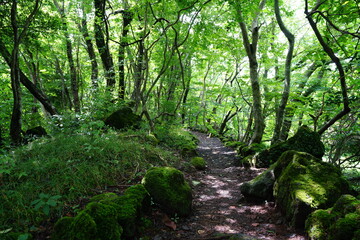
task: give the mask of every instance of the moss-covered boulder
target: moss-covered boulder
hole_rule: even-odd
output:
[[[146,189],[152,197],[153,201],[161,206],[167,213],[172,215],[176,214],[179,216],[187,216],[191,213],[192,205],[192,193],[189,184],[185,181],[184,176],[182,172],[174,168],[168,167],[153,167],[147,171],[142,181]]]
[[[252,200],[273,200],[273,187],[275,182],[274,169],[275,165],[272,165],[271,167],[258,176],[252,180],[244,183],[240,186],[241,193],[243,194],[245,198]]]
[[[333,205],[336,200],[344,193],[348,192],[349,187],[347,182],[341,176],[340,170],[332,165],[323,162],[319,159],[307,153],[292,151],[288,151],[283,154],[274,168],[274,174],[276,178],[274,186],[274,194],[277,204],[283,211],[287,219],[291,225],[300,228],[304,227],[305,221],[309,214],[316,209],[327,208]]]
[[[123,237],[127,239],[133,239],[138,230],[141,226],[139,223],[145,210],[149,209],[151,199],[149,194],[146,190],[144,186],[139,184],[129,187],[121,197],[114,193],[106,193],[95,196],[90,199],[90,203],[74,218],[70,217],[64,217],[58,220],[54,227],[54,232],[51,239],[58,240],[68,239],[71,240],[83,240],[87,239],[102,240],[117,240]]]
[[[354,197],[350,195],[342,195],[338,200],[333,207],[326,210],[322,210],[324,209],[314,211],[308,218],[306,221],[306,230],[311,240],[356,240],[360,239],[359,237],[360,229],[360,201]]]
[[[190,162],[192,166],[193,166],[198,170],[204,170],[206,167],[206,160],[205,162],[204,158],[200,157],[195,157],[191,158]]]
[[[276,162],[283,152],[290,150],[293,150],[301,152],[306,152],[312,155],[317,158],[321,158],[324,154],[325,150],[324,146],[320,139],[320,135],[318,133],[311,130],[306,126],[301,126],[295,135],[287,140],[287,141],[276,144],[271,147],[270,148],[260,152],[256,160],[256,167],[269,167],[272,163]]]
[[[133,113],[132,109],[129,107],[123,107],[113,113],[104,121],[106,125],[112,127],[116,129],[122,129],[131,127],[138,128],[141,120],[140,116],[137,115]]]
[[[96,224],[96,229],[98,229],[95,236],[99,239],[104,240],[116,240],[120,239],[122,232],[122,228],[117,221],[117,215],[115,207],[110,205],[96,202],[92,202],[87,205],[84,211],[93,219]]]

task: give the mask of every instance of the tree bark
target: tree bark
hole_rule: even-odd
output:
[[[89,34],[88,30],[86,14],[84,9],[84,5],[82,3],[83,15],[81,26],[81,31],[86,45],[86,49],[91,62],[91,79],[93,90],[97,90],[99,85],[98,82],[98,77],[99,71],[94,48],[93,43]]]
[[[73,99],[74,109],[76,113],[80,112],[80,101],[78,89],[78,79],[76,71],[75,63],[73,58],[72,47],[72,43],[69,35],[67,23],[66,21],[65,10],[58,4],[57,0],[53,0],[54,4],[57,8],[62,20],[63,27],[66,43],[66,51],[70,70],[71,90]]]
[[[283,93],[279,107],[276,113],[276,122],[272,139],[270,144],[274,144],[280,140],[281,129],[283,125],[285,110],[289,97],[290,93],[291,75],[291,64],[293,56],[294,47],[295,39],[294,35],[287,29],[282,20],[280,13],[279,4],[279,0],[275,0],[274,5],[277,22],[281,30],[288,40],[289,46],[285,64],[285,76]]]
[[[19,52],[20,38],[18,29],[17,18],[17,0],[13,0],[11,10],[11,22],[13,33],[13,48],[11,56],[11,62],[10,66],[11,74],[11,85],[13,96],[13,106],[11,119],[10,126],[10,135],[13,145],[20,145],[22,141],[21,130],[22,130],[21,119],[21,94],[20,79],[19,56]]]
[[[124,10],[123,13],[123,26],[121,40],[119,47],[118,59],[119,63],[119,98],[124,100],[125,96],[125,48],[128,44],[127,37],[129,30],[129,26],[132,22],[133,16],[132,12],[128,10]]]
[[[104,33],[104,25],[106,25],[105,13],[105,9],[106,1],[104,0],[94,0],[95,14],[94,24],[94,28],[96,43],[102,62],[105,71],[106,85],[109,91],[113,91],[115,87],[115,76],[113,59],[109,47],[108,42],[105,38]]]
[[[43,91],[35,86],[29,78],[23,73],[21,69],[20,70],[20,81],[29,91],[44,107],[47,112],[51,115],[55,115],[59,113],[57,111],[56,109],[51,103]],[[10,68],[11,66],[11,55],[7,49],[6,48],[5,44],[0,40],[0,53]]]
[[[320,135],[333,125],[333,124],[344,116],[348,114],[351,110],[349,106],[349,101],[347,91],[346,76],[341,62],[339,58],[335,54],[332,48],[326,43],[319,30],[312,16],[324,2],[317,0],[316,6],[309,13],[308,6],[308,0],[305,0],[305,13],[307,16],[308,21],[316,36],[323,49],[330,58],[335,64],[339,74],[340,83],[342,92],[343,110],[336,115],[330,120],[326,123],[321,128],[318,132]]]
[[[248,57],[250,70],[250,78],[252,90],[253,104],[254,127],[254,131],[249,144],[256,143],[260,143],[262,139],[264,132],[265,126],[263,114],[262,110],[260,86],[258,72],[257,50],[257,46],[259,38],[259,31],[260,27],[258,21],[260,13],[265,6],[266,0],[262,0],[259,6],[258,12],[252,23],[251,30],[252,33],[251,38],[251,44],[249,38],[247,29],[242,14],[241,3],[234,3],[238,14],[238,20],[241,30],[242,37],[244,46]]]

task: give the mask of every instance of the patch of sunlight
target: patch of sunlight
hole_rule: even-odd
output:
[[[216,231],[226,233],[236,233],[238,232],[234,230],[230,227],[232,226],[220,225],[216,225],[214,228]]]

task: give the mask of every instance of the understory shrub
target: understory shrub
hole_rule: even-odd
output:
[[[148,140],[148,133],[144,131],[133,131],[118,133],[110,131],[108,133],[93,135],[57,135],[51,138],[39,139],[14,151],[0,156],[0,180],[2,185],[0,191],[0,230],[11,229],[11,232],[28,232],[50,217],[58,217],[62,215],[63,206],[82,198],[93,195],[95,189],[104,189],[107,186],[127,182],[142,174],[147,169],[154,166],[166,166],[178,161],[174,154]],[[44,198],[38,196],[48,196]]]

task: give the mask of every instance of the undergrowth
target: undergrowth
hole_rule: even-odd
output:
[[[105,189],[107,186],[128,183],[133,179],[144,173],[147,168],[154,166],[161,166],[172,165],[179,161],[174,152],[164,149],[164,146],[180,149],[197,146],[190,134],[171,126],[171,131],[158,131],[158,139],[152,137],[144,130],[121,132],[110,131],[103,133],[90,135],[78,134],[57,134],[53,137],[38,139],[27,145],[10,152],[0,155],[0,235],[10,232],[28,232],[35,231],[44,221],[62,216],[63,206],[80,198],[86,198],[94,194],[97,189]]]

